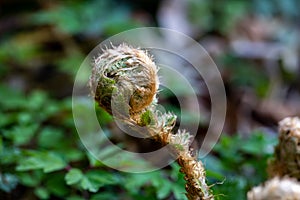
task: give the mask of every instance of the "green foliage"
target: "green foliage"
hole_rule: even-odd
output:
[[[270,86],[270,78],[266,75],[268,74],[264,72],[262,68],[257,67],[253,62],[238,58],[231,55],[226,55],[228,56],[224,56],[224,62],[226,65],[225,69],[229,74],[230,72],[230,83],[237,87],[248,88],[252,89],[257,95],[257,96],[262,97],[266,96],[269,90]]]
[[[23,171],[39,169],[43,169],[43,172],[47,173],[59,170],[64,168],[66,165],[65,161],[57,154],[47,151],[48,152],[34,151],[24,151],[22,157],[18,160],[18,164],[16,168],[17,171]]]
[[[82,2],[78,1],[68,1],[67,3],[58,5],[55,9],[52,9],[39,12],[33,15],[32,18],[33,23],[38,24],[50,24],[56,26],[60,31],[71,34],[78,34],[80,33],[90,35],[103,34],[103,33],[107,34],[112,35],[131,28],[135,28],[139,26],[139,24],[131,19],[130,16],[129,8],[116,3],[112,1],[99,0],[97,1],[86,1]]]
[[[157,171],[148,173],[138,174],[130,174],[125,177],[125,187],[130,194],[136,199],[164,199],[168,197],[173,193],[175,199],[182,200],[186,199],[185,195],[183,174],[178,173],[179,169],[179,165],[174,163],[170,166],[172,166],[172,170],[169,174],[164,171]],[[146,186],[150,187],[148,190],[142,189]]]
[[[62,101],[57,101],[50,98],[43,91],[35,91],[26,95],[17,90],[13,90],[8,87],[0,86],[2,90],[0,101],[0,109],[4,116],[0,118],[0,192],[12,192],[19,185],[32,190],[34,195],[39,199],[49,199],[53,197],[61,199],[83,199],[82,190],[91,199],[99,199],[103,198],[116,199],[121,199],[124,197],[132,199],[165,199],[173,195],[176,199],[186,199],[184,193],[184,181],[177,164],[173,164],[171,170],[165,170],[139,174],[128,174],[107,169],[103,164],[83,149],[72,122],[71,103],[70,99],[66,99]],[[106,112],[98,108],[97,110],[99,121],[103,126],[113,120]],[[98,155],[105,157],[118,154],[114,149],[104,147]],[[139,166],[139,161],[132,160],[127,164]],[[115,196],[116,191],[121,191],[122,195]],[[83,103],[82,110],[86,106]]]
[[[242,1],[238,0],[231,0],[225,1],[213,0],[209,1],[199,0],[188,0],[188,16],[191,23],[195,26],[205,30],[206,31],[210,31],[214,30],[223,33],[228,34],[239,20],[243,17],[249,14],[253,14],[268,17],[274,17],[282,16],[284,19],[289,20],[296,22],[299,17],[299,13],[297,9],[300,5],[298,0],[284,0],[286,1],[276,0],[272,1],[266,0]]]
[[[222,135],[219,142],[215,147],[214,150],[216,154],[208,156],[203,161],[206,167],[209,180],[212,184],[216,184],[213,188],[215,195],[220,199],[226,199],[235,200],[246,199],[246,194],[249,189],[256,185],[257,185],[266,180],[267,176],[266,171],[268,158],[270,158],[273,153],[273,148],[277,141],[276,136],[267,134],[259,131],[256,131],[251,133],[247,138],[243,138],[239,135],[231,136]]]
[[[13,38],[11,38],[1,43],[0,44],[0,50],[1,48],[0,55],[0,61],[9,61],[9,59],[13,58],[14,62],[27,63],[32,59],[37,57],[40,56],[39,50],[41,49],[40,45],[37,42],[29,40],[25,37],[27,36],[20,35]]]
[[[67,185],[72,185],[79,182],[83,177],[82,171],[79,169],[74,168],[72,169],[66,174],[65,178]]]
[[[151,121],[153,124],[154,120],[153,122],[154,118],[153,113],[149,110],[145,111],[141,116],[141,123],[140,125],[142,126],[146,126],[151,124]]]
[[[249,6],[249,2],[247,1],[230,0],[225,2],[226,1],[211,0],[213,1],[193,0],[189,0],[189,16],[190,20],[195,26],[199,26],[201,29],[205,29],[206,31],[217,30],[221,32],[226,33],[230,31],[236,21],[247,12]]]

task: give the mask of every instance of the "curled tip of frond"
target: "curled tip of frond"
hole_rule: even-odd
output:
[[[113,93],[117,96],[115,100],[125,103],[129,106],[124,106],[122,107],[129,109],[129,113],[132,114],[140,112],[150,105],[155,98],[158,88],[159,83],[157,73],[157,68],[151,57],[146,51],[132,47],[124,43],[118,46],[113,45],[109,48],[102,49],[102,54],[97,57],[94,61],[92,72],[89,83],[92,95],[99,105],[112,115],[112,109]]]

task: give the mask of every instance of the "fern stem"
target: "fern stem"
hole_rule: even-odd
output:
[[[148,133],[153,139],[162,144],[170,147],[170,153],[177,158],[178,163],[181,167],[180,172],[185,174],[186,186],[186,195],[189,200],[212,200],[213,196],[206,182],[205,170],[201,161],[199,161],[193,156],[189,145],[192,137],[188,132],[179,130],[176,134],[172,133],[173,128],[176,121],[176,115],[169,113],[159,113],[156,108],[156,98],[159,82],[157,74],[158,70],[151,57],[145,51],[131,47],[123,43],[122,45],[103,50],[103,52],[95,61],[90,81],[91,94],[101,107],[109,113],[114,115],[130,126],[140,126],[147,127]]]

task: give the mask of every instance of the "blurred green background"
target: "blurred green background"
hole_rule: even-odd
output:
[[[66,199],[71,200],[96,199],[184,199],[184,181],[176,163],[159,171],[142,174],[127,174],[108,168],[86,152],[77,135],[72,116],[71,97],[75,75],[85,56],[100,42],[117,33],[133,28],[149,26],[170,28],[184,33],[195,39],[206,49],[217,65],[222,75],[226,89],[228,103],[224,132],[215,148],[203,161],[207,170],[208,181],[217,199],[246,199],[246,192],[253,186],[267,179],[266,170],[267,159],[273,154],[273,147],[276,143],[277,122],[287,116],[300,115],[300,109],[299,14],[300,1],[294,0],[254,0],[250,1],[236,0],[223,1],[219,0],[139,0],[68,0],[64,1],[18,0],[1,0],[0,5],[0,187],[0,199]],[[158,147],[150,141],[146,141],[141,145],[138,139],[127,137],[116,137],[116,129],[111,117],[98,107],[97,111],[99,120],[115,143],[122,144],[128,149],[135,151],[150,151]],[[210,112],[210,100],[202,79],[193,77],[189,72],[186,76],[199,88],[198,95],[202,117],[194,147],[198,148],[209,124]],[[181,111],[177,101],[172,93],[166,89],[160,93],[160,103],[169,110],[181,116],[183,120],[193,124],[193,113]],[[109,153],[109,149],[104,149],[102,153]]]

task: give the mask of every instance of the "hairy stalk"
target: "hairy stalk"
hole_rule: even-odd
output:
[[[281,200],[300,200],[300,136],[300,119],[297,117],[288,117],[279,122],[279,144],[275,147],[274,158],[272,158],[268,164],[268,171],[269,175],[272,179],[268,181],[264,184],[260,186],[255,187],[247,193],[248,200],[272,200],[276,199]]]
[[[122,45],[103,50],[103,53],[95,60],[91,77],[89,83],[93,97],[98,104],[109,113],[114,115],[118,119],[122,121],[125,125],[133,130],[138,130],[138,127],[147,127],[146,134],[151,136],[155,140],[164,145],[168,145],[171,154],[176,157],[178,162],[181,167],[180,171],[185,174],[187,197],[191,200],[211,200],[213,197],[206,183],[205,171],[202,162],[197,160],[192,154],[190,146],[191,135],[185,131],[178,131],[175,135],[172,131],[176,121],[176,115],[169,113],[160,113],[156,108],[156,96],[159,84],[157,73],[158,69],[151,57],[145,51],[131,47],[123,43]]]
[[[288,117],[279,122],[279,144],[275,148],[274,159],[270,160],[268,168],[268,172],[271,177],[278,176],[283,176],[287,175],[296,179],[300,180],[300,119],[297,117]]]

